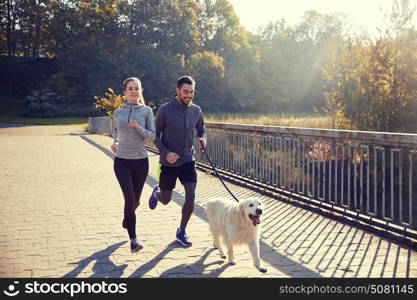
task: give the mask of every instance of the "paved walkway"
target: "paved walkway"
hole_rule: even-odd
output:
[[[131,255],[126,231],[121,226],[123,207],[122,194],[113,172],[113,156],[109,150],[111,139],[105,136],[85,134],[79,128],[68,126],[15,126],[0,125],[0,204],[0,277],[251,277],[417,277],[417,253],[393,242],[376,235],[289,204],[261,195],[267,210],[264,216],[261,247],[261,256],[269,272],[261,275],[253,266],[247,248],[236,248],[237,265],[229,266],[213,248],[204,211],[206,199],[213,196],[227,196],[227,192],[216,178],[200,171],[195,213],[191,219],[187,230],[195,245],[185,250],[174,241],[175,231],[178,226],[183,199],[183,192],[180,184],[174,195],[173,201],[167,206],[160,205],[154,212],[147,208],[147,199],[155,182],[157,156],[150,153],[151,168],[142,197],[142,203],[137,212],[137,234],[145,249],[136,254]],[[229,183],[230,188],[241,198],[257,193]]]

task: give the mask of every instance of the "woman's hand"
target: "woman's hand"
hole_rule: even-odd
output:
[[[131,128],[138,129],[139,127],[139,125],[136,120],[129,120],[129,125]]]
[[[118,146],[116,144],[112,144],[111,147],[112,152],[115,153],[116,153],[117,149]]]

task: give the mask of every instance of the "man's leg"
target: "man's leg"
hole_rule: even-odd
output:
[[[157,197],[159,202],[163,203],[164,205],[168,204],[171,200],[172,196],[172,190],[161,190],[157,192]]]
[[[160,190],[157,193],[157,197],[159,202],[163,203],[165,205],[169,203],[171,201],[173,189],[175,188],[175,183],[177,178],[178,170],[177,168],[173,167],[169,167],[161,166],[160,174],[159,179],[159,186]]]
[[[159,185],[154,186],[153,190],[149,199],[149,205],[150,209],[155,209],[159,201],[165,205],[171,202],[172,192],[175,187],[175,183],[176,181],[179,168],[175,167],[168,167],[160,166],[159,175]]]
[[[181,167],[181,171],[178,177],[183,185],[185,192],[185,201],[182,210],[182,216],[180,226],[180,230],[184,232],[194,209],[195,195],[196,186],[197,180],[197,174],[195,166],[195,162],[191,162],[186,164]]]
[[[183,185],[185,192],[185,201],[182,210],[182,214],[180,226],[177,230],[176,239],[184,246],[188,247],[192,246],[192,242],[188,237],[185,231],[186,227],[194,209],[195,195],[196,186],[197,180],[197,175],[195,167],[195,162],[191,162],[182,166],[178,177]]]
[[[194,182],[189,182],[191,183],[186,183],[184,184],[185,194],[185,202],[182,209],[182,216],[181,220],[180,229],[181,231],[185,231],[186,227],[191,216],[194,210],[195,197],[196,183]]]

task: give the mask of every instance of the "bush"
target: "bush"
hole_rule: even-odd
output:
[[[113,90],[113,89],[109,88],[107,93],[106,91],[104,95],[105,96],[96,96],[93,98],[97,101],[95,101],[95,107],[104,111],[106,111],[107,115],[112,115],[114,111],[122,106],[126,101],[124,96],[116,94]]]
[[[92,105],[85,106],[80,104],[76,105],[69,97],[61,95],[49,90],[44,89],[34,91],[24,98],[22,102],[24,106],[23,117],[38,117],[42,118],[63,117],[71,117],[82,116],[82,117],[103,115],[103,114]]]

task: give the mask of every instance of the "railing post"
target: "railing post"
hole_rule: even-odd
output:
[[[92,132],[92,119],[90,115],[88,118],[88,130],[86,131],[91,132]]]

